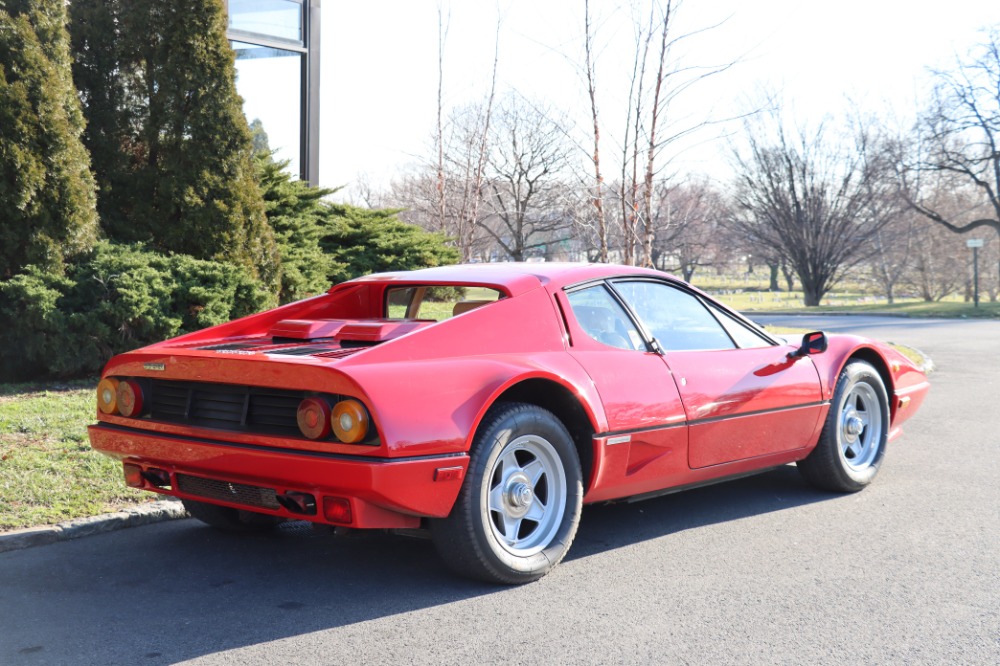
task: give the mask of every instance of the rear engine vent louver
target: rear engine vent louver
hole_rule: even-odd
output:
[[[306,392],[241,386],[160,380],[152,380],[151,385],[150,410],[153,420],[231,430],[241,430],[265,433],[297,436],[301,435],[296,420],[296,411],[301,400],[306,396]]]

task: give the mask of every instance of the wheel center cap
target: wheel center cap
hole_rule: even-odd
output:
[[[510,491],[510,500],[512,505],[519,508],[524,508],[529,506],[533,499],[533,491],[526,483],[515,483]]]
[[[524,475],[520,473],[514,475],[508,480],[504,494],[504,498],[507,512],[511,517],[520,518],[527,514],[534,500],[534,493],[530,480]]]
[[[845,433],[853,437],[856,437],[862,433],[864,427],[863,422],[858,416],[849,416],[845,423]]]

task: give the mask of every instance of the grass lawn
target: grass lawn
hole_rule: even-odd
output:
[[[990,302],[982,293],[979,308],[955,295],[939,302],[928,302],[915,298],[899,298],[891,305],[883,298],[850,289],[830,293],[822,301],[821,305],[807,308],[803,304],[803,295],[801,291],[770,292],[765,290],[763,283],[743,283],[733,280],[711,280],[700,283],[696,279],[694,285],[727,305],[742,312],[777,312],[791,314],[854,313],[885,314],[906,317],[933,318],[1000,318],[1000,302]]]
[[[95,515],[156,499],[151,493],[144,493],[125,487],[119,463],[91,450],[85,427],[95,421],[95,379],[42,385],[0,385],[0,531],[56,523],[70,519]]]

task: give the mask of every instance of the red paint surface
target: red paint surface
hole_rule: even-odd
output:
[[[379,439],[376,446],[173,424],[101,414],[90,432],[93,448],[129,463],[287,491],[303,492],[348,499],[355,527],[415,527],[421,517],[447,516],[462,484],[475,431],[490,406],[528,381],[543,394],[567,393],[576,401],[585,420],[567,426],[579,434],[587,482],[585,501],[593,502],[647,493],[771,467],[805,457],[815,444],[837,377],[852,355],[871,361],[884,373],[893,409],[892,433],[919,408],[928,388],[925,375],[890,347],[854,336],[830,336],[828,352],[791,361],[789,345],[740,350],[655,353],[614,349],[592,339],[577,325],[562,288],[591,280],[628,275],[673,281],[660,272],[608,265],[490,264],[447,267],[370,276],[336,286],[326,294],[114,357],[105,368],[104,376],[165,379],[275,388],[353,397],[366,404]],[[409,285],[489,286],[505,298],[441,322],[387,321],[383,313],[384,290]],[[317,356],[275,355],[274,350],[309,341],[322,336],[329,350]],[[240,345],[236,350],[203,350],[197,346]],[[341,341],[364,342],[374,346],[340,347]],[[897,409],[901,396],[911,398],[906,408]]]

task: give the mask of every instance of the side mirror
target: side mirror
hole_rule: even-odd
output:
[[[798,357],[820,354],[826,351],[828,347],[828,341],[824,332],[818,331],[803,335],[801,346],[789,356]]]

